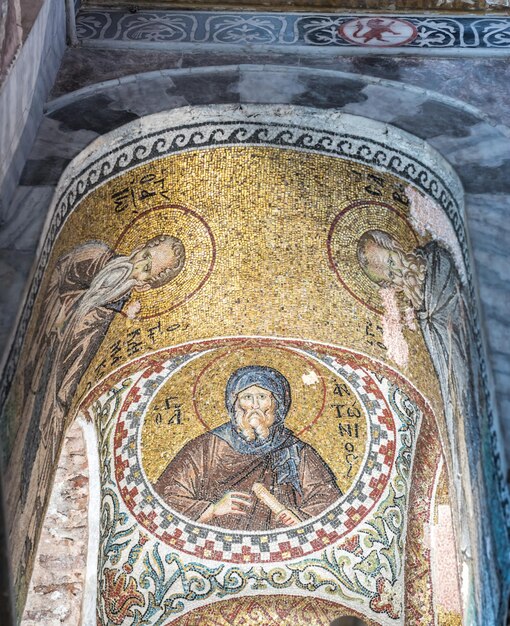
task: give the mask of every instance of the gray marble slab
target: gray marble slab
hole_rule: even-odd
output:
[[[23,294],[35,257],[35,250],[24,251],[10,249],[0,249],[0,284],[2,287],[0,294],[0,345],[5,346],[7,343],[13,323],[16,318],[18,311],[22,294]]]
[[[54,187],[46,186],[33,187],[25,186],[18,186],[10,204],[0,212],[0,249],[6,253],[12,249],[14,258],[18,251],[28,252],[35,252],[42,230],[47,211],[54,191]]]
[[[326,51],[319,55],[306,55],[301,51],[269,52],[263,46],[255,47],[241,54],[219,51],[212,54],[197,48],[180,52],[130,49],[128,55],[125,50],[80,48],[67,50],[52,90],[52,97],[58,97],[86,86],[109,80],[155,70],[246,64],[273,65],[327,69],[365,75],[394,81],[441,93],[477,107],[497,123],[510,124],[509,90],[510,80],[510,65],[507,59],[487,58],[436,58],[432,59],[413,57],[400,58],[396,56],[367,56],[345,57]]]
[[[468,194],[466,198],[466,207],[473,253],[475,261],[488,341],[489,355],[503,428],[502,429],[506,444],[506,449],[510,451],[510,262],[510,200],[508,195],[498,194],[484,194],[476,195]]]
[[[0,88],[0,204],[9,204],[13,193],[42,117],[44,104],[56,76],[65,48],[65,11],[62,3],[57,0],[48,0],[42,7],[32,28],[6,80]]]

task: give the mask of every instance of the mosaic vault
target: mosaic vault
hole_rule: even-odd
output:
[[[41,522],[64,432],[77,414],[95,424],[99,462],[100,531],[97,540],[97,597],[97,625],[160,624],[327,624],[340,615],[359,615],[369,624],[478,624],[501,611],[497,580],[506,564],[507,546],[495,469],[497,457],[475,301],[463,220],[461,185],[446,163],[416,138],[366,119],[293,107],[215,107],[183,109],[142,119],[100,139],[71,164],[61,182],[6,372],[2,437],[12,558],[20,606],[26,591]],[[490,502],[493,517],[481,515]]]

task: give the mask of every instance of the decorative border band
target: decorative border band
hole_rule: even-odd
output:
[[[374,15],[345,15],[321,13],[284,13],[185,11],[140,11],[133,13],[116,10],[81,9],[77,17],[77,31],[79,39],[84,42],[96,41],[138,44],[144,43],[161,44],[205,44],[237,46],[268,46],[324,48],[410,48],[414,51],[464,49],[510,50],[510,17],[409,16],[401,17]]]

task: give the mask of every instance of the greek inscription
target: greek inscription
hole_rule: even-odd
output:
[[[159,174],[147,174],[140,177],[135,177],[130,180],[127,186],[113,192],[110,197],[113,205],[114,212],[118,214],[128,211],[134,214],[145,208],[144,203],[152,198],[170,200],[169,192],[164,171]]]
[[[344,437],[345,436],[352,438],[359,438],[359,426],[357,423],[353,424],[345,424],[339,423],[338,425],[340,436]]]
[[[346,451],[345,457],[345,461],[348,466],[348,469],[346,473],[346,477],[350,477],[352,473],[355,462],[359,459],[359,455],[355,454],[355,447],[351,442],[346,442],[344,446],[344,450]]]
[[[351,418],[359,419],[362,415],[361,411],[356,404],[351,405],[343,404],[331,404],[330,406],[335,409],[335,414],[338,419]]]
[[[350,172],[355,182],[360,184],[364,191],[373,197],[380,198],[385,190],[390,193],[393,201],[407,208],[409,205],[409,200],[406,194],[405,187],[402,183],[391,184],[382,177],[372,173],[360,171],[356,169],[351,169]]]
[[[375,325],[371,320],[367,320],[365,327],[365,333],[366,341],[369,345],[373,346],[375,345],[381,349],[386,350],[387,348],[382,340],[383,327],[379,325]]]
[[[345,395],[349,396],[352,394],[351,393],[346,383],[340,383],[335,380],[334,385],[333,394],[341,396],[341,397]]]
[[[153,410],[154,414],[154,421],[158,426],[163,424],[170,425],[180,425],[183,421],[182,404],[178,401],[178,397],[173,396],[169,396],[164,399],[162,406],[155,406]]]
[[[94,372],[96,381],[101,378],[107,373],[108,366],[112,367],[133,357],[153,350],[157,341],[164,341],[167,334],[175,332],[179,329],[186,330],[190,325],[186,323],[176,323],[164,328],[159,320],[156,324],[147,328],[139,327],[134,327],[128,330],[125,335],[123,340],[119,339],[111,343],[108,347],[108,356],[95,366]]]

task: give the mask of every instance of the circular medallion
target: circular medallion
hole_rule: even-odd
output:
[[[394,421],[377,379],[364,368],[352,365],[352,356],[335,349],[320,355],[304,345],[233,347],[227,341],[212,349],[183,352],[180,348],[163,363],[152,363],[143,371],[127,396],[119,416],[114,439],[115,475],[124,503],[142,526],[166,544],[195,557],[228,562],[273,562],[286,560],[312,553],[338,541],[364,519],[382,495],[390,477],[395,457],[396,437]],[[316,511],[288,526],[264,529],[255,518],[246,522],[246,529],[223,527],[223,519],[200,522],[197,513],[208,489],[223,491],[247,478],[244,462],[253,471],[260,471],[258,455],[247,453],[243,443],[237,456],[230,450],[233,461],[227,459],[229,450],[221,436],[230,423],[223,398],[231,376],[247,369],[261,378],[247,380],[272,389],[278,399],[274,371],[287,380],[294,400],[285,417],[293,447],[280,444],[260,459],[292,459],[293,449],[301,454],[298,475],[304,500],[314,498],[324,482],[314,483],[314,476],[320,475],[336,483],[338,496],[326,502],[315,502]],[[211,451],[221,445],[223,452],[216,461]],[[169,479],[169,492],[160,488],[161,481]],[[279,472],[270,466],[262,470]]]
[[[405,20],[376,16],[353,19],[343,23],[338,30],[340,36],[347,41],[357,46],[378,47],[387,47],[400,46],[411,43],[417,36],[417,29],[413,24]]]
[[[395,208],[385,203],[360,201],[351,204],[336,215],[332,222],[328,235],[327,243],[329,262],[331,267],[344,287],[360,302],[368,308],[377,313],[384,313],[378,284],[371,280],[363,270],[358,259],[357,249],[359,241],[363,234],[369,231],[376,230],[386,233],[399,243],[405,252],[409,252],[419,245],[418,239],[412,227],[405,216]]]

